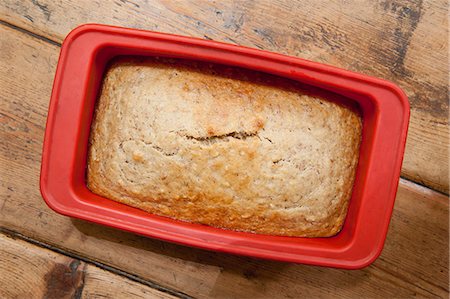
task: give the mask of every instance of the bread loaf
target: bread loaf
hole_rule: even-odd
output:
[[[274,76],[226,66],[159,58],[121,58],[112,63],[106,73],[94,116],[91,132],[87,169],[87,184],[90,191],[105,197],[161,216],[233,230],[284,236],[319,237],[332,236],[341,230],[351,195],[359,153],[362,126],[360,116],[356,110],[312,94],[298,83]]]

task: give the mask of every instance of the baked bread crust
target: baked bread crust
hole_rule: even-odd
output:
[[[92,192],[113,200],[162,216],[228,229],[274,235],[310,237],[323,237],[335,235],[341,228],[346,215],[358,160],[362,126],[359,114],[353,109],[309,94],[296,82],[264,74],[224,66],[157,58],[145,59],[121,58],[112,63],[106,74],[92,123],[87,169],[87,185]]]

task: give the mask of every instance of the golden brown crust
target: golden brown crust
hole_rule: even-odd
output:
[[[100,195],[162,216],[229,229],[275,235],[318,237],[334,235],[341,229],[351,194],[359,152],[361,133],[361,119],[354,110],[309,94],[298,83],[268,75],[222,66],[165,59],[120,59],[111,66],[106,75],[91,129],[87,176],[87,183],[90,190]]]

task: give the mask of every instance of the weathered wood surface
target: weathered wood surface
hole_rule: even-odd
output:
[[[0,84],[2,104],[0,162],[1,195],[0,200],[0,227],[19,233],[77,255],[111,266],[161,285],[196,297],[205,298],[209,297],[264,298],[305,296],[310,297],[332,297],[342,298],[399,296],[406,297],[417,295],[428,297],[448,297],[448,200],[446,196],[404,181],[400,185],[391,227],[383,254],[371,267],[358,271],[347,271],[258,260],[188,248],[154,240],[61,216],[47,208],[40,195],[38,186],[40,158],[47,108],[58,51],[58,47],[6,26],[0,26],[1,45],[0,52]]]
[[[0,298],[25,298],[29,299],[38,298],[127,298],[177,298],[170,295],[123,277],[101,269],[93,265],[34,245],[24,241],[15,239],[0,233]]]
[[[46,1],[16,2],[7,0],[0,2],[0,19],[8,23],[0,26],[0,229],[20,234],[45,243],[76,256],[116,268],[167,288],[201,298],[273,298],[322,297],[345,298],[376,297],[449,297],[449,258],[448,197],[406,181],[401,181],[386,246],[380,258],[370,267],[356,272],[251,259],[178,246],[61,216],[47,208],[39,193],[38,184],[42,143],[49,97],[59,51],[58,44],[70,29],[82,22],[99,22],[182,34],[252,46],[298,56],[390,79],[401,85],[411,98],[412,115],[403,175],[441,191],[448,192],[447,43],[447,5],[445,1],[423,2],[390,1],[353,4],[347,1],[302,3],[273,1],[210,2],[205,1],[135,2],[120,0],[114,2],[84,1]],[[147,287],[82,262],[86,283],[84,294],[109,296],[121,291],[142,295]],[[48,267],[61,263],[69,267],[72,259],[56,253],[53,262],[41,262]],[[115,279],[126,281],[106,288],[96,287]],[[0,273],[4,262],[11,263],[16,259],[0,257]],[[14,246],[33,246],[19,241],[7,240]],[[21,264],[13,269],[22,273],[27,269]],[[9,279],[11,289],[22,287]],[[45,37],[33,36],[20,28]],[[0,290],[4,291],[1,282],[4,277],[0,274]]]
[[[89,22],[103,23],[180,34],[254,47],[300,57],[391,80],[401,86],[409,97],[411,105],[411,122],[402,172],[402,176],[448,194],[449,186],[449,171],[448,75],[448,6],[445,0],[411,1],[407,0],[359,1],[290,1],[278,0],[256,1],[132,1],[125,0],[109,1],[90,0],[74,1],[52,1],[48,0],[30,1],[5,0],[0,3],[2,20],[57,42],[61,43],[66,34],[77,25]]]

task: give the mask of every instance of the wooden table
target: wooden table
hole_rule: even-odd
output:
[[[310,298],[413,297],[449,297],[449,200],[448,151],[449,147],[448,98],[448,39],[447,2],[443,0],[327,1],[148,1],[126,0],[104,1],[58,1],[40,0],[24,1],[2,0],[0,4],[0,88],[1,92],[0,205],[0,297],[47,298],[83,297],[164,298],[172,297],[267,298]],[[38,184],[42,142],[52,83],[61,43],[66,34],[77,25],[88,21],[174,33],[254,47],[300,57],[392,80],[401,86],[409,96],[411,107],[411,122],[399,189],[392,220],[384,251],[373,265],[357,272],[260,260],[194,249],[155,240],[58,215],[47,207],[40,196]]]

